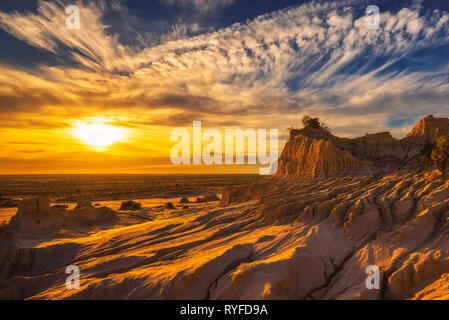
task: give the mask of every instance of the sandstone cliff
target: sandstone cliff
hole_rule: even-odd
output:
[[[368,135],[354,139],[340,138],[313,128],[308,128],[300,130],[292,130],[290,138],[284,148],[279,160],[277,176],[286,177],[320,178],[329,177],[358,176],[370,176],[374,174],[385,174],[403,166],[420,155],[421,150],[430,142],[442,135],[449,134],[449,118],[436,118],[429,116],[422,119],[405,138],[398,140],[392,137],[390,133],[386,132]]]

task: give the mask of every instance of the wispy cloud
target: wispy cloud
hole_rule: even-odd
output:
[[[45,50],[57,55],[68,55],[74,60],[84,66],[99,71],[110,71],[135,70],[139,62],[134,51],[120,43],[117,36],[108,34],[107,27],[102,20],[103,13],[107,10],[121,10],[121,4],[117,1],[105,2],[101,0],[92,2],[86,4],[78,3],[81,13],[81,28],[75,32],[65,27],[68,15],[64,12],[68,2],[58,0],[53,2],[43,1],[38,1],[38,12],[26,14],[17,13],[7,14],[0,12],[0,27],[14,36],[40,49]]]
[[[234,3],[234,0],[159,0],[170,5],[174,5],[193,8],[199,11],[206,12],[222,8],[230,5]]]
[[[299,122],[301,113],[309,113],[326,118],[337,134],[356,135],[384,129],[390,123],[394,134],[403,135],[411,122],[395,122],[428,114],[446,115],[449,110],[449,60],[443,53],[437,61],[425,54],[434,54],[449,45],[449,14],[443,11],[427,12],[416,1],[398,12],[382,12],[380,30],[367,30],[364,16],[360,16],[361,1],[312,1],[300,6],[264,15],[246,23],[240,23],[212,32],[196,29],[197,36],[190,36],[191,30],[181,26],[159,44],[142,48],[122,44],[117,35],[112,34],[103,19],[105,12],[112,9],[103,2],[80,3],[82,26],[80,31],[66,30],[63,2],[40,1],[38,13],[0,13],[0,27],[26,43],[65,59],[71,59],[77,66],[42,66],[34,70],[17,70],[14,66],[0,65],[0,113],[7,114],[13,112],[32,115],[36,107],[49,115],[94,116],[100,113],[123,116],[121,121],[134,125],[184,126],[193,120],[203,120],[209,126],[223,126],[230,123],[244,127],[286,127]],[[218,1],[188,1],[207,8]],[[403,129],[397,123],[405,124]]]

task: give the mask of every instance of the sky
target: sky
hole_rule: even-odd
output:
[[[202,121],[203,129],[278,129],[280,150],[288,137],[288,128],[301,126],[302,115],[308,114],[325,120],[335,135],[351,137],[389,130],[395,138],[402,138],[422,116],[431,115],[449,117],[449,2],[434,0],[386,1],[344,0],[340,1],[246,0],[135,0],[49,1],[1,0],[0,5],[0,138],[0,174],[43,173],[255,173],[258,167],[250,165],[200,165],[174,166],[170,160],[170,151],[175,143],[169,139],[172,131],[181,128],[191,130],[193,121]],[[100,147],[87,143],[78,132],[80,127],[99,124],[121,129],[121,138],[110,146]],[[374,4],[380,8],[380,29],[367,29],[365,8]],[[80,29],[67,29],[65,8],[76,4],[80,9]]]

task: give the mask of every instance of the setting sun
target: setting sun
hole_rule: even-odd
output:
[[[85,143],[91,146],[98,147],[108,147],[118,142],[123,140],[125,136],[125,130],[122,128],[109,125],[99,122],[101,123],[96,123],[88,124],[84,123],[77,126],[74,131],[74,135]]]

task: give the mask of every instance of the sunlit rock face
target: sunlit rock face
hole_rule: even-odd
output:
[[[424,118],[422,118],[409,134],[405,137],[409,139],[414,139],[418,138],[422,139],[427,142],[431,142],[440,136],[449,134],[449,119],[445,118],[436,118],[430,115]]]
[[[354,139],[340,138],[315,128],[308,128],[300,130],[293,130],[289,139],[280,157],[277,176],[286,177],[320,178],[329,177],[358,176],[370,176],[374,174],[386,173],[403,166],[407,162],[419,156],[421,151],[426,145],[441,136],[449,133],[449,118],[436,118],[429,116],[422,119],[405,138],[398,140],[392,137],[389,132],[385,132],[367,135]]]
[[[46,197],[31,197],[33,198],[28,198],[24,199],[20,202],[19,203],[18,210],[18,214],[23,215],[25,215],[35,213],[42,213],[50,211],[50,199]]]
[[[359,159],[343,148],[338,148],[331,139],[319,139],[311,138],[306,135],[298,134],[293,137],[286,145],[280,157],[277,176],[292,176],[310,178],[316,178],[332,176],[361,175],[369,175],[374,173],[374,164],[370,161]]]

